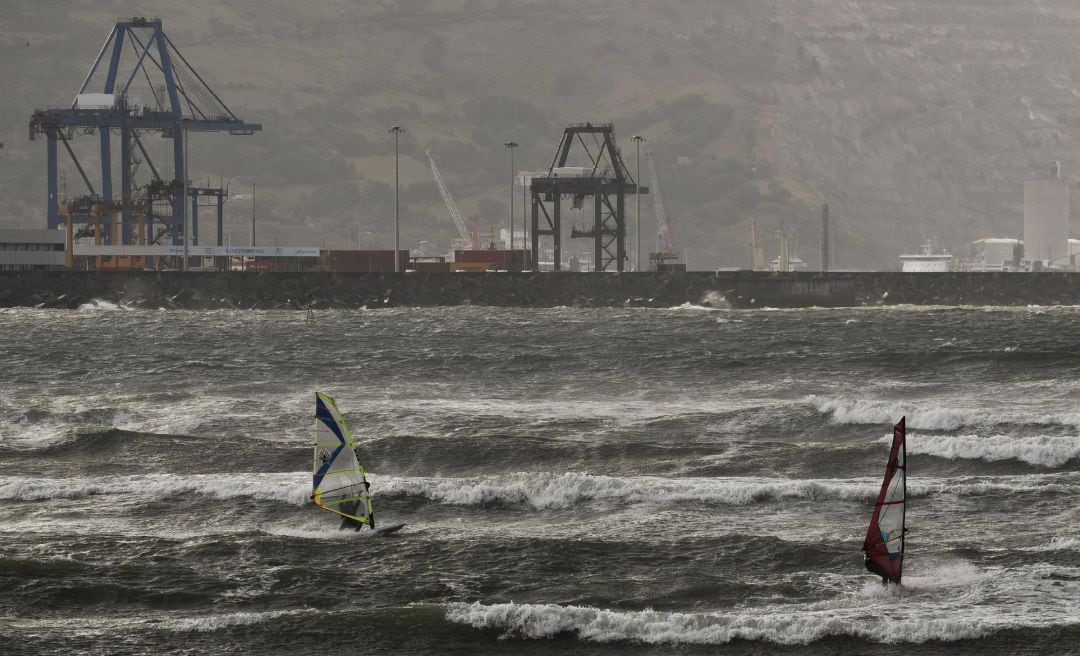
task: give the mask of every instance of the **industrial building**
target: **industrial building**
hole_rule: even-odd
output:
[[[1021,240],[1013,238],[984,238],[971,243],[971,258],[965,265],[965,270],[976,271],[1014,271],[1018,269],[1020,263],[1023,244]]]
[[[1069,258],[1068,244],[1069,234],[1069,182],[1061,179],[1059,162],[1052,162],[1049,179],[1026,181],[1024,187],[1024,259],[1029,270],[1061,266],[1067,263]]]
[[[65,233],[58,230],[36,229],[0,229],[0,271],[49,270],[58,270],[66,268],[65,257]]]

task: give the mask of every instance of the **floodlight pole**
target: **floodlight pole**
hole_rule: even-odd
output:
[[[400,253],[399,212],[399,135],[404,132],[404,128],[396,125],[388,130],[394,134],[395,154],[395,192],[394,215],[394,268],[395,272],[400,272]]]

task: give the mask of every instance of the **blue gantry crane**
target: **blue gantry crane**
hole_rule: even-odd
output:
[[[48,181],[47,228],[59,228],[61,213],[82,227],[82,235],[92,231],[99,242],[113,245],[154,244],[167,239],[178,245],[183,237],[183,207],[185,187],[192,211],[192,239],[197,239],[199,197],[217,197],[217,245],[222,245],[222,206],[228,192],[222,188],[199,187],[184,183],[186,153],[185,131],[250,135],[262,129],[261,124],[245,122],[228,107],[184,57],[163,29],[161,18],[134,18],[116,23],[70,105],[34,111],[30,121],[30,140],[41,134],[47,138]],[[58,155],[60,146],[67,152],[88,192],[68,202],[62,213],[58,193]],[[71,145],[77,135],[96,135],[100,141],[100,177],[89,175]],[[172,177],[151,159],[144,136],[155,133],[171,141]],[[116,197],[114,187],[114,135],[119,137],[120,198]],[[148,170],[143,169],[144,182],[136,179],[144,161]],[[102,213],[112,216],[112,222],[100,220]]]

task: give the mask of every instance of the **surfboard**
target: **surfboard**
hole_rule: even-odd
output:
[[[379,536],[386,536],[395,533],[405,526],[405,523],[398,523],[390,525],[377,527],[368,532],[372,535]]]
[[[905,551],[906,515],[906,418],[902,418],[894,427],[894,434],[884,478],[874,508],[863,547],[865,567],[871,572],[881,577],[885,586],[890,581],[899,585],[901,581]]]

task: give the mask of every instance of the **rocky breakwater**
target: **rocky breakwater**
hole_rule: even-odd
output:
[[[105,301],[128,307],[178,309],[280,309],[474,305],[532,307],[671,307],[687,304],[742,308],[918,304],[923,305],[1080,305],[1080,273],[908,273],[890,272],[778,273],[739,271],[651,273],[478,273],[304,273],[56,272],[0,272],[0,307],[75,308],[94,301]]]
[[[75,308],[93,301],[105,301],[130,307],[210,309],[278,309],[477,305],[535,307],[567,306],[586,307],[670,307],[685,304],[744,307],[781,307],[853,305],[853,282],[845,278],[835,279],[827,274],[775,274],[740,271],[721,272],[623,273],[386,273],[297,273],[63,272],[35,272],[0,273],[0,306]]]
[[[848,277],[852,282],[855,304],[860,305],[894,305],[898,304],[1006,306],[1027,305],[1080,305],[1080,273],[1066,272],[1016,273],[996,272],[902,273],[897,272],[868,272],[864,273],[837,273],[832,275]]]

